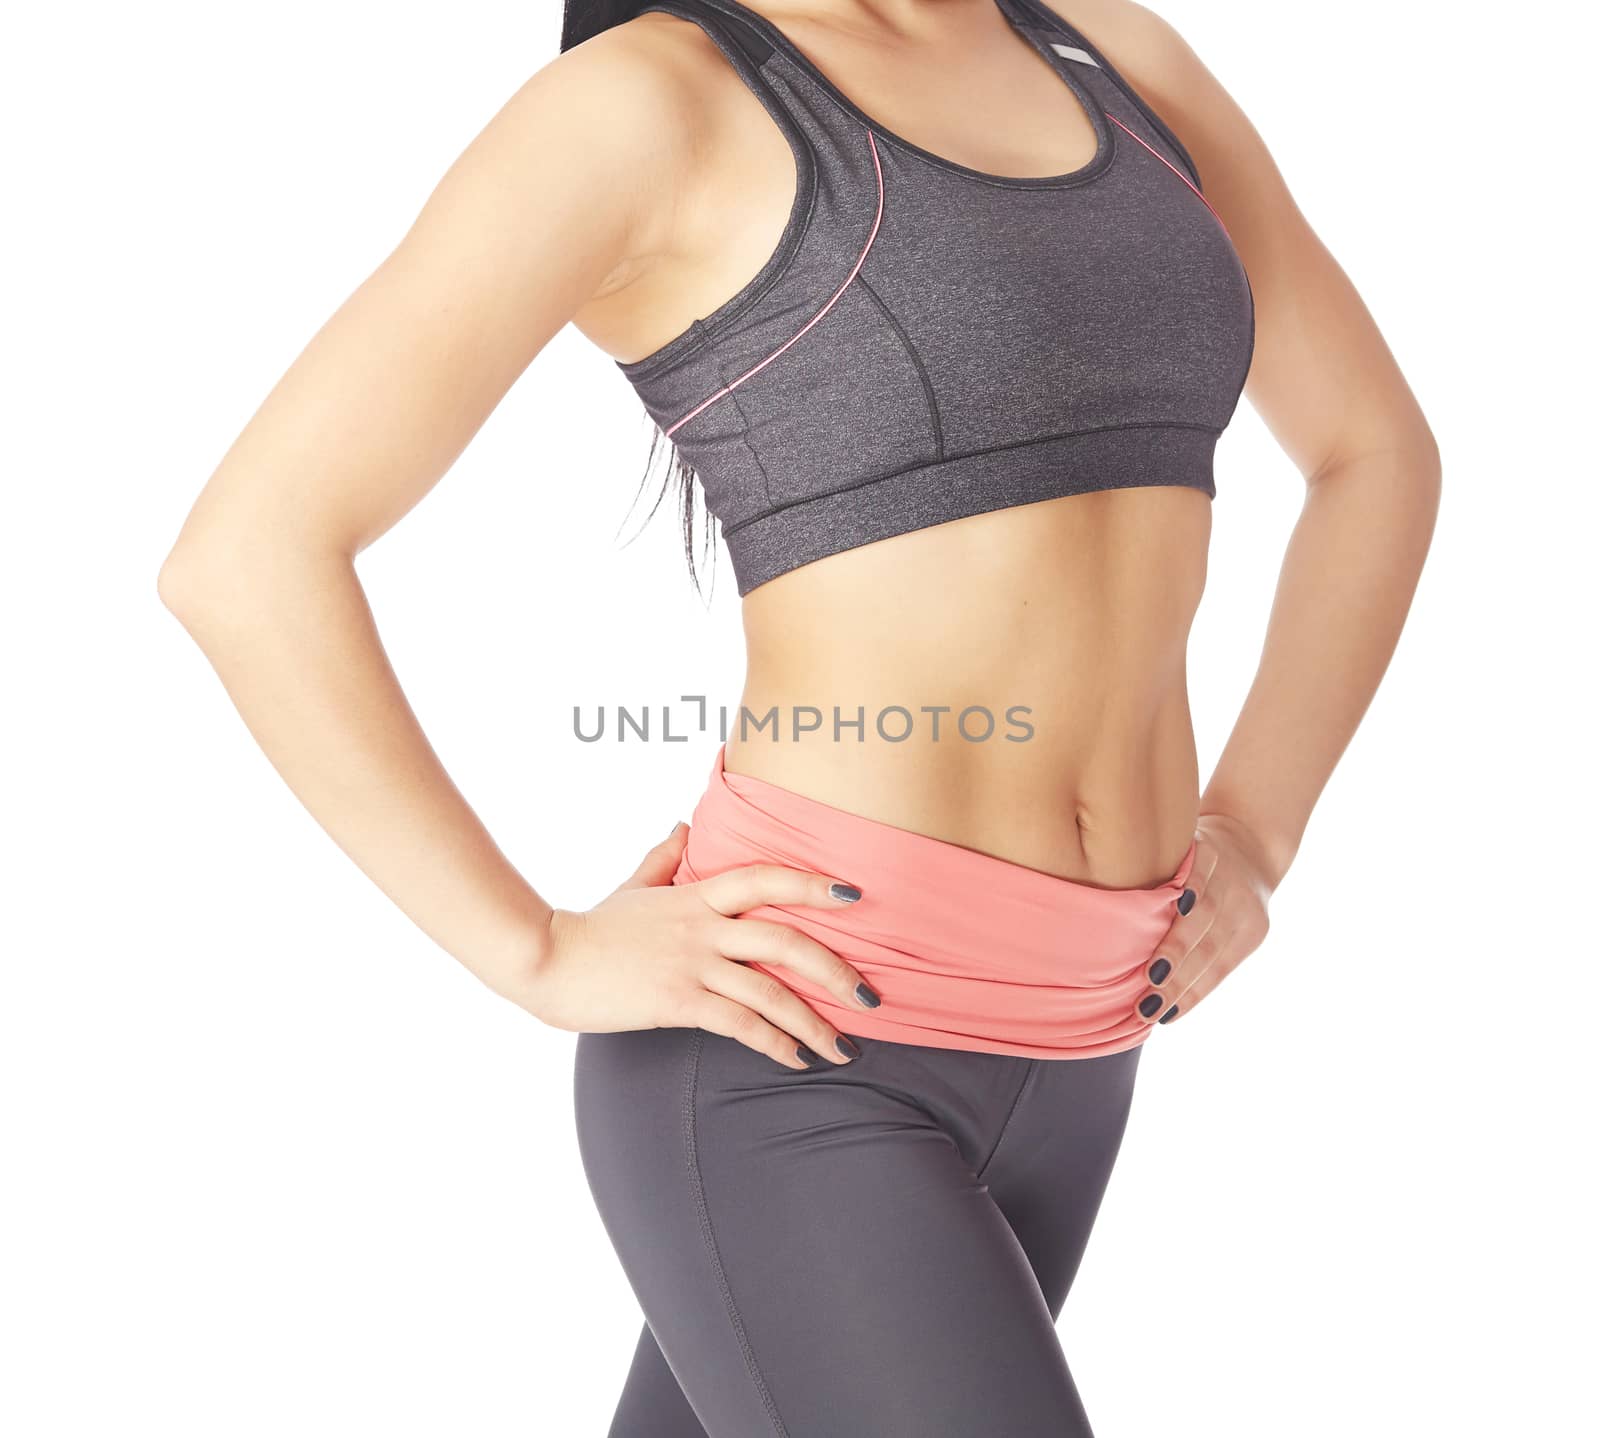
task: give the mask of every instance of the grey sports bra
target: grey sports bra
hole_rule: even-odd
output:
[[[1038,0],[994,0],[1082,102],[1097,134],[1096,154],[1081,168],[1055,177],[1000,177],[958,165],[899,138],[858,109],[768,20],[733,0],[657,0],[640,8],[688,18],[706,31],[783,131],[794,153],[799,182],[787,225],[770,259],[736,294],[648,357],[617,365],[698,479],[730,553],[741,595],[783,573],[840,551],[966,516],[1091,491],[1150,485],[1187,485],[1213,496],[1212,451],[1242,392],[1254,345],[1254,303],[1243,267],[1180,142],[1086,39]]]

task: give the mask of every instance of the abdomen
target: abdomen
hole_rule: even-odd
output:
[[[838,807],[1057,875],[1115,888],[1158,884],[1175,869],[1192,839],[1199,780],[1184,677],[1187,637],[1204,583],[1211,500],[1194,489],[1154,486],[1075,495],[975,516],[869,544],[796,569],[750,593],[743,603],[750,661],[742,707],[766,725],[729,734],[726,766]]]

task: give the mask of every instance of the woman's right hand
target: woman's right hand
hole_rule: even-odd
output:
[[[773,864],[740,867],[703,881],[675,886],[672,881],[689,834],[683,823],[649,853],[634,875],[592,910],[552,912],[548,942],[521,1006],[552,1027],[580,1032],[605,1032],[661,1027],[698,1027],[732,1038],[786,1066],[805,1070],[820,1056],[842,1065],[856,1056],[859,1050],[791,989],[747,962],[780,965],[827,989],[842,1004],[865,1009],[877,1006],[878,998],[854,968],[824,946],[789,925],[739,916],[768,903],[835,908],[857,901],[860,892],[842,880]]]

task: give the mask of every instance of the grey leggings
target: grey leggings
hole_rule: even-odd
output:
[[[1084,1438],[1091,1433],[1053,1326],[1081,1258],[1121,1141],[1140,1049],[1089,1059],[1033,1059],[865,1039],[851,1064],[792,1071],[730,1039],[693,1027],[578,1035],[574,1076],[581,1158],[602,1219],[646,1319],[609,1438]]]

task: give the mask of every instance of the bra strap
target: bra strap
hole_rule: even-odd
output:
[[[639,14],[655,11],[664,11],[694,20],[702,26],[729,40],[758,68],[766,62],[773,50],[773,45],[742,17],[718,5],[701,0],[655,0],[640,7]]]

